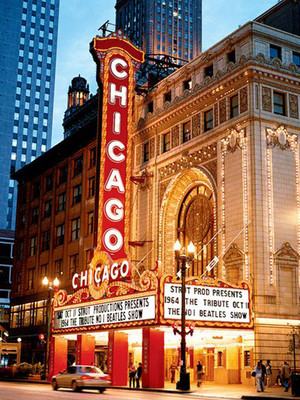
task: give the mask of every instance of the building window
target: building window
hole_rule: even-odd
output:
[[[184,81],[183,84],[183,89],[186,90],[191,90],[192,88],[192,81],[190,77],[189,79]]]
[[[147,106],[147,112],[149,113],[153,113],[154,108],[153,105],[153,101],[152,101],[148,103]]]
[[[51,216],[52,208],[52,199],[48,200],[50,201],[45,202],[44,207],[44,218],[49,218]]]
[[[34,287],[34,268],[30,268],[32,269],[28,269],[28,275],[27,288],[28,290],[32,290]]]
[[[213,68],[213,64],[212,64],[208,66],[204,69],[204,77],[213,77],[214,72]]]
[[[47,176],[45,182],[45,192],[51,191],[52,190],[53,182],[53,174],[51,174]]]
[[[171,91],[170,91],[164,94],[164,102],[171,102],[172,97],[171,95]]]
[[[90,197],[94,196],[95,194],[95,177],[93,177],[89,179],[88,195]]]
[[[285,96],[283,93],[275,92],[274,91],[273,95],[274,113],[280,115],[285,115]]]
[[[277,58],[281,60],[282,56],[281,47],[274,45],[271,44],[270,47],[270,59],[273,60],[275,58]]]
[[[189,121],[183,124],[183,143],[184,143],[190,140],[191,138],[191,122]]]
[[[50,230],[43,232],[42,235],[42,251],[46,251],[49,250],[50,246]]]
[[[32,209],[31,214],[31,224],[36,224],[38,223],[39,215],[39,207],[36,207]]]
[[[239,106],[238,95],[237,95],[230,97],[230,118],[233,118],[239,115]]]
[[[92,259],[92,254],[93,256],[92,249],[88,249],[87,251],[86,249],[86,263],[87,267],[88,267]]]
[[[56,246],[60,246],[63,245],[64,241],[64,224],[57,226],[56,231]]]
[[[25,213],[22,213],[20,217],[20,229],[24,229],[25,227],[26,220]]]
[[[69,274],[69,278],[72,279],[73,275],[78,271],[79,265],[79,254],[75,254],[70,256]]]
[[[244,350],[244,366],[246,367],[250,367],[251,365],[251,354],[250,350],[246,350],[245,352]]]
[[[91,168],[95,166],[96,164],[96,147],[95,147],[91,149],[89,155],[89,168]]]
[[[147,143],[144,143],[143,148],[143,162],[145,162],[149,161],[149,142],[145,142]]]
[[[19,260],[23,260],[24,250],[24,241],[20,241],[18,246],[17,255],[17,259]]]
[[[223,351],[218,351],[217,358],[217,366],[220,367],[224,366],[224,355]]]
[[[163,135],[163,153],[164,153],[170,150],[171,147],[170,132],[168,132]]]
[[[74,205],[80,203],[81,199],[82,186],[80,185],[76,185],[78,186],[73,187],[73,200],[72,204]]]
[[[63,260],[61,259],[57,259],[59,260],[55,260],[55,276],[57,276],[59,278],[63,273]]]
[[[48,264],[44,264],[42,265],[41,266],[41,279],[42,279],[46,276],[48,275]]]
[[[21,286],[22,278],[22,274],[21,272],[17,272],[16,279],[16,292],[19,293],[21,292]]]
[[[40,185],[40,181],[39,181],[35,183],[33,187],[33,199],[34,199],[38,198],[40,194],[40,190],[41,186]]]
[[[73,219],[71,223],[71,241],[75,241],[75,240],[79,239],[80,233],[80,217],[76,217],[78,218]]]
[[[60,185],[66,182],[67,180],[68,171],[68,167],[69,166],[65,165],[59,169],[59,185]]]
[[[90,212],[88,213],[88,217],[87,234],[89,235],[93,233],[94,229],[94,212]]]
[[[34,256],[36,254],[37,246],[37,236],[35,235],[30,238],[30,256]]]
[[[213,110],[211,109],[204,113],[204,130],[205,132],[210,130],[213,129]]]
[[[294,52],[293,53],[293,62],[299,69],[300,67],[300,53]]]
[[[232,52],[227,53],[227,60],[228,64],[230,62],[235,63],[236,61],[236,55],[235,50],[230,51]]]
[[[83,165],[83,156],[81,156],[79,157],[74,160],[74,164],[73,177],[75,177],[82,173]]]
[[[57,212],[59,212],[65,210],[66,206],[66,194],[65,192],[63,193],[59,195],[58,195]]]

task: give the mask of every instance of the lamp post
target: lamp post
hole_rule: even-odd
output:
[[[178,239],[174,245],[173,250],[174,248],[175,256],[176,260],[180,262],[181,282],[181,332],[176,328],[174,329],[174,333],[181,333],[181,358],[180,379],[177,383],[176,388],[182,390],[190,390],[190,374],[186,370],[186,334],[191,333],[192,333],[192,329],[187,333],[186,330],[186,303],[185,305],[186,295],[185,290],[186,286],[185,282],[187,265],[194,259],[195,251],[195,247],[191,241],[187,248],[189,254],[186,254],[185,248],[181,249],[181,245]]]
[[[46,309],[47,307],[46,314],[46,348],[44,361],[45,369],[45,376],[48,380],[49,370],[50,348],[51,328],[51,302],[53,294],[53,292],[57,290],[60,282],[59,281],[57,277],[55,278],[53,282],[50,282],[46,275],[42,281],[43,285],[47,288],[47,302]]]

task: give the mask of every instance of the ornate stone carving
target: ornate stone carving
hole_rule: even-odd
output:
[[[155,137],[152,137],[150,140],[150,150],[149,155],[150,159],[154,158],[155,154]]]
[[[189,206],[186,216],[186,232],[189,239],[195,244],[201,243],[206,236],[211,226],[212,221],[213,217],[213,212],[212,205],[210,201],[207,196],[200,194],[194,198]]]
[[[159,170],[161,180],[162,179],[171,176],[187,168],[191,168],[194,166],[198,166],[213,158],[217,156],[217,146],[215,142],[213,144],[203,148],[200,150],[190,154],[184,154],[181,159],[165,166]]]
[[[248,89],[249,88],[245,87],[240,90],[240,113],[242,113],[248,111]]]
[[[141,164],[141,145],[137,145],[136,148],[136,155],[135,153],[136,159],[136,166],[142,165]]]
[[[294,152],[296,150],[297,146],[297,135],[290,135],[287,130],[284,126],[280,126],[275,130],[268,128],[266,134],[266,136],[267,146],[272,148],[277,147],[278,147],[282,150],[290,149]]]
[[[219,124],[219,111],[218,113],[219,109],[218,104],[215,104],[214,107],[214,125],[216,128]]]
[[[166,190],[169,185],[169,184],[171,180],[172,179],[169,179],[160,183],[160,187],[159,200],[160,204],[161,204]]]
[[[298,96],[293,94],[290,94],[289,97],[289,101],[290,117],[298,119],[299,117],[299,111],[298,100]]]
[[[226,264],[239,263],[243,263],[244,261],[244,253],[234,242],[226,252],[223,258],[223,259]]]
[[[216,183],[218,181],[217,166],[217,161],[215,160],[210,162],[206,164],[205,163],[205,168],[210,172],[213,177]]]
[[[196,137],[200,135],[200,112],[192,117],[192,138]]]
[[[271,93],[271,89],[263,86],[262,89],[262,107],[264,111],[272,112],[272,106]]]
[[[287,266],[291,267],[293,266],[298,267],[298,265],[300,258],[299,254],[292,248],[289,242],[285,242],[282,246],[274,255],[274,259],[277,265],[282,266]]]
[[[221,100],[220,99],[219,106],[219,114],[220,124],[223,124],[221,123],[226,122],[226,98],[225,98]]]
[[[272,63],[277,69],[281,68],[282,64],[281,60],[278,58],[276,57],[272,59]]]
[[[234,152],[238,149],[242,149],[242,148],[245,144],[246,135],[244,130],[238,131],[234,129],[232,129],[230,133],[226,138],[222,139],[222,151],[229,152]]]
[[[171,135],[172,147],[173,148],[179,145],[179,125],[177,125],[173,127],[171,131]]]

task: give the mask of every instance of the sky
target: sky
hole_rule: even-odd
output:
[[[60,0],[60,6],[56,76],[53,121],[52,146],[56,144],[63,139],[62,121],[67,105],[67,91],[73,77],[80,75],[87,79],[93,95],[96,91],[96,65],[89,51],[89,43],[98,33],[98,28],[107,20],[115,23],[115,11],[114,6],[117,0]],[[202,18],[203,28],[203,52],[248,21],[252,20],[277,3],[277,0],[203,0],[203,14]]]

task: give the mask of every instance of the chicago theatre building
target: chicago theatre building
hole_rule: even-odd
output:
[[[187,336],[187,365],[193,382],[198,360],[204,365],[204,380],[209,382],[251,384],[251,371],[258,359],[270,359],[275,371],[286,360],[292,365],[290,346],[291,333],[299,331],[300,189],[299,180],[299,159],[300,37],[256,22],[249,22],[164,80],[145,96],[131,93],[135,72],[143,55],[118,33],[110,38],[95,38],[91,50],[98,63],[103,95],[98,103],[98,115],[102,114],[102,135],[96,135],[95,98],[88,100],[73,112],[79,127],[62,142],[15,174],[19,184],[18,221],[11,321],[12,334],[23,335],[23,350],[37,355],[41,350],[36,333],[44,330],[45,292],[40,283],[44,274],[53,280],[59,273],[60,287],[52,302],[50,371],[54,373],[66,366],[71,357],[79,364],[95,363],[108,371],[115,385],[126,385],[129,362],[143,362],[143,387],[162,387],[170,378],[170,364],[180,365],[180,338],[173,333],[174,323],[180,327],[181,303],[179,267],[172,247],[178,239],[183,249],[192,241],[196,248],[195,255],[187,270],[186,311],[187,326],[193,330],[193,336]],[[50,215],[43,213],[51,200]],[[95,187],[100,189],[95,202]]]

